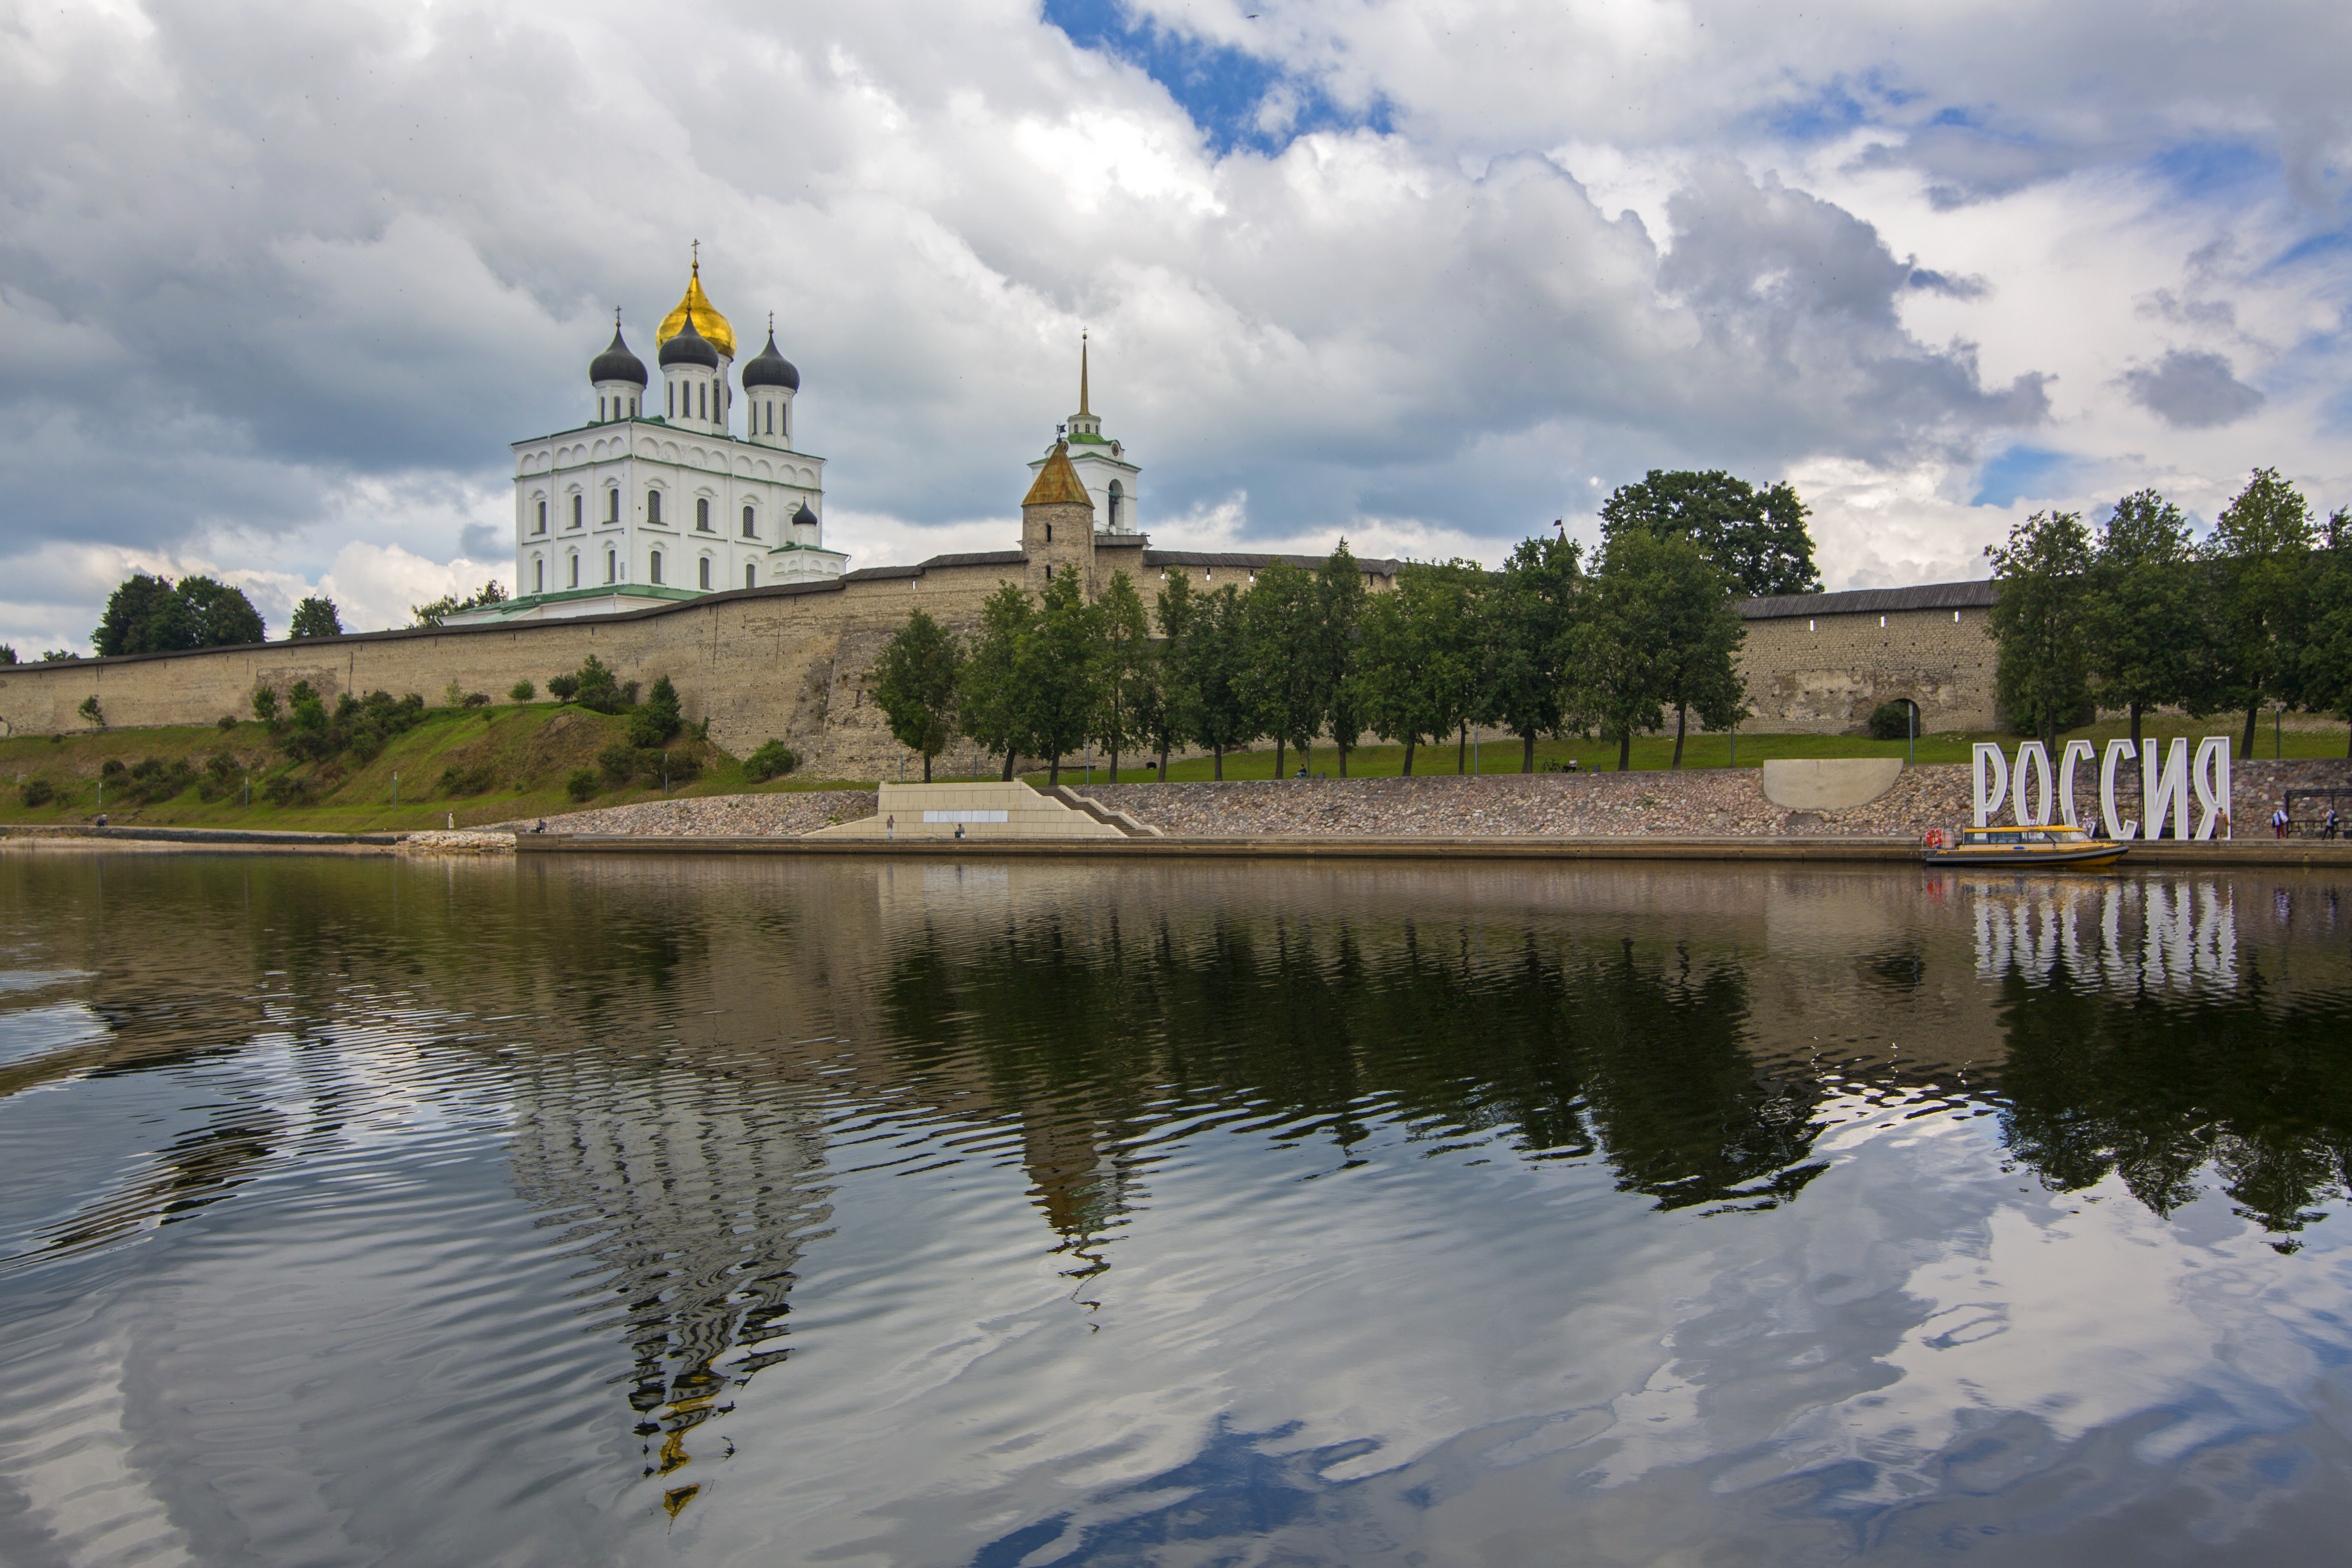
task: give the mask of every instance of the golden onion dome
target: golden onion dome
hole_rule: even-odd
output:
[[[734,356],[736,344],[730,323],[711,304],[698,279],[698,259],[694,265],[688,288],[678,302],[661,322],[656,337],[657,350],[681,331],[690,311],[698,332],[713,346],[721,356],[731,361]]]

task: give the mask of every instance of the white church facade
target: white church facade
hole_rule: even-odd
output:
[[[515,596],[503,603],[450,616],[446,625],[486,624],[615,613],[727,590],[838,580],[848,559],[822,542],[823,458],[797,450],[793,403],[800,389],[800,373],[778,352],[772,323],[766,346],[734,374],[736,335],[702,290],[697,259],[685,293],[656,334],[658,385],[625,341],[617,316],[612,342],[590,364],[594,417],[579,427],[515,443]]]

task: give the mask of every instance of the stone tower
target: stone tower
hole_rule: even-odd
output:
[[[1087,489],[1071,464],[1066,441],[1058,439],[1039,470],[1023,503],[1022,548],[1027,558],[1026,587],[1033,595],[1042,591],[1047,582],[1068,573],[1077,574],[1082,594],[1090,601],[1099,590],[1094,579],[1095,509]]]

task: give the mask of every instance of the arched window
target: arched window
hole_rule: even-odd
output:
[[[711,563],[709,557],[701,557],[698,562],[698,585],[701,590],[708,591],[711,588]]]
[[[748,590],[756,586],[756,565],[751,563],[747,563],[745,569],[745,581],[744,585]]]
[[[1121,483],[1115,479],[1108,487],[1107,511],[1108,527],[1115,532],[1118,528],[1124,494]]]
[[[543,534],[547,531],[548,513],[547,502],[543,500],[537,501],[535,533]]]
[[[698,418],[709,419],[709,384],[697,382]]]
[[[661,493],[658,489],[650,489],[647,494],[647,524],[658,526],[662,523]]]
[[[677,384],[673,382],[666,383],[667,405],[667,415],[674,416],[677,411],[676,405]]]
[[[582,494],[575,492],[572,498],[571,519],[571,528],[580,528],[583,523],[584,498]]]
[[[697,514],[697,529],[703,531],[710,531],[710,509],[709,497],[698,497],[696,501]]]
[[[742,510],[741,529],[743,537],[747,539],[755,539],[757,535],[755,524],[755,513],[753,506],[746,505]]]
[[[620,510],[621,500],[617,487],[608,489],[608,521],[616,524],[620,521]]]
[[[569,587],[575,589],[579,586],[579,573],[580,558],[575,552],[569,556]]]
[[[600,395],[598,402],[598,409],[597,417],[599,422],[604,422],[606,417],[606,399]]]
[[[607,552],[605,582],[609,584],[616,582],[616,552],[609,548]]]
[[[651,584],[657,585],[662,584],[662,554],[658,550],[649,552],[649,580]]]
[[[544,592],[544,563],[542,560],[534,557],[533,565],[533,574],[534,578],[533,590],[534,594]]]
[[[633,416],[640,413],[640,397],[633,395],[630,399],[630,412]]]

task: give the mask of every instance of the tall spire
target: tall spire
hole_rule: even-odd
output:
[[[1088,396],[1087,333],[1082,330],[1081,387],[1080,406],[1078,412],[1083,415],[1090,413]]]

